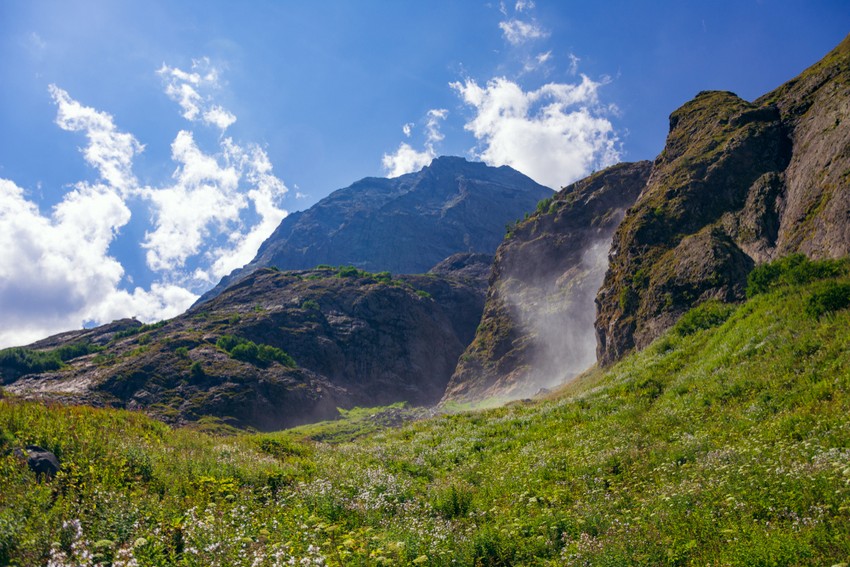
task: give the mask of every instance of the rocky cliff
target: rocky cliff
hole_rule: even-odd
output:
[[[337,407],[372,406],[404,401],[428,406],[440,400],[460,354],[472,338],[483,308],[483,292],[465,276],[453,277],[451,268],[446,274],[392,277],[389,273],[373,274],[350,268],[283,272],[268,268],[255,271],[212,300],[160,325],[143,325],[130,319],[92,330],[66,333],[23,348],[0,351],[0,378],[10,392],[30,397],[140,409],[168,422],[183,423],[214,416],[236,425],[268,430],[334,417]]]
[[[505,225],[533,210],[538,201],[552,195],[552,191],[506,165],[497,168],[455,157],[440,157],[418,172],[391,179],[367,178],[334,192],[308,209],[288,216],[261,246],[254,260],[229,276],[200,299],[203,303],[257,268],[307,269],[322,265],[352,265],[368,271],[390,271],[394,273],[422,273],[454,253],[493,253],[503,238]]]
[[[751,103],[727,92],[704,92],[670,115],[670,130],[663,153],[655,160],[647,186],[618,229],[613,240],[610,265],[597,299],[598,313],[596,324],[599,362],[609,365],[635,348],[642,349],[694,305],[711,298],[732,302],[743,297],[747,274],[755,264],[798,251],[815,258],[836,257],[850,254],[850,38],[795,79]]]
[[[448,387],[444,399],[458,401],[497,397],[514,398],[532,395],[539,389],[557,384],[583,370],[595,361],[595,341],[592,331],[595,314],[594,299],[604,276],[611,238],[627,208],[631,206],[647,182],[651,166],[650,161],[616,165],[565,188],[550,200],[541,203],[537,212],[514,226],[496,254],[483,317],[474,340],[464,353]]]

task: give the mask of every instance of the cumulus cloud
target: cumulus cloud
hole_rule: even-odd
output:
[[[224,131],[236,121],[237,117],[222,107],[213,103],[213,99],[209,92],[220,88],[219,71],[213,66],[208,58],[204,58],[193,60],[191,71],[185,71],[181,69],[163,64],[157,72],[163,79],[165,83],[165,93],[181,107],[183,117],[190,121],[201,121],[209,125],[215,126]]]
[[[84,321],[108,322],[112,319],[135,315],[148,321],[175,315],[190,305],[198,296],[175,285],[155,284],[148,290],[137,288],[131,292],[118,287],[126,272],[119,261],[109,254],[109,248],[122,228],[130,220],[131,212],[126,203],[127,196],[138,191],[137,181],[132,172],[132,158],[144,149],[133,136],[119,131],[110,115],[85,106],[74,100],[63,90],[51,84],[50,91],[57,106],[57,125],[66,130],[84,133],[89,142],[81,151],[86,161],[99,172],[100,180],[96,183],[78,182],[48,214],[44,214],[27,196],[25,191],[10,180],[0,179],[0,277],[0,310],[3,314],[3,328],[0,332],[0,346],[23,344],[50,334],[80,327]]]
[[[193,277],[212,283],[232,270],[249,262],[262,242],[288,213],[277,205],[287,190],[282,181],[273,175],[271,164],[265,152],[257,146],[244,148],[228,137],[221,142],[220,151],[215,154],[207,154],[198,147],[191,132],[180,131],[172,144],[172,159],[179,164],[173,176],[175,184],[162,188],[146,188],[145,195],[154,206],[154,229],[147,232],[143,244],[147,250],[146,258],[149,268],[158,271],[171,271],[183,268],[189,258],[200,254],[212,236],[222,234],[227,236],[225,245],[204,251],[210,267],[196,270]],[[261,220],[247,229],[244,225],[242,215],[250,205]]]
[[[444,136],[440,130],[440,124],[447,116],[449,112],[445,109],[433,109],[428,111],[425,124],[426,138],[423,150],[419,151],[406,142],[402,142],[393,154],[383,154],[382,163],[387,175],[391,178],[417,171],[430,164],[436,156],[435,144],[443,140]],[[405,135],[409,137],[412,130],[412,124],[408,123],[403,128]]]
[[[119,228],[129,221],[130,211],[115,188],[102,184],[79,184],[46,216],[26,197],[24,190],[9,180],[0,179],[0,276],[0,310],[3,314],[3,327],[0,331],[0,347],[24,344],[52,333],[78,328],[86,321],[108,322],[112,319],[135,315],[148,321],[175,315],[188,307],[198,296],[177,286],[155,285],[148,291],[137,287],[132,293],[118,288],[125,269],[107,252]]]
[[[0,293],[0,308],[4,324],[0,332],[0,347],[24,344],[47,335],[80,327],[84,322],[98,324],[133,315],[146,322],[172,317],[186,310],[197,298],[197,294],[224,275],[250,261],[261,243],[287,214],[278,204],[288,188],[274,174],[267,154],[260,146],[239,144],[229,137],[221,140],[213,154],[200,149],[191,131],[179,131],[172,145],[172,157],[177,165],[171,182],[161,187],[141,186],[133,171],[133,159],[145,148],[131,134],[119,131],[111,115],[83,105],[54,84],[49,90],[57,107],[56,123],[61,129],[85,135],[88,143],[80,150],[85,160],[97,173],[97,180],[76,182],[50,211],[41,211],[30,196],[11,180],[0,179]],[[165,66],[158,72],[169,76],[165,91],[178,102],[186,118],[225,130],[237,118],[198,91],[218,83],[218,73],[206,62],[189,72]],[[126,288],[134,280],[109,250],[132,217],[131,206],[149,206],[153,223],[142,244],[147,250],[147,263],[154,276],[151,286]]]
[[[502,31],[505,38],[509,43],[516,46],[532,40],[548,37],[549,33],[537,24],[533,22],[528,22],[517,19],[508,20],[500,22],[499,26]]]
[[[503,77],[492,79],[483,87],[470,79],[450,84],[464,102],[475,110],[475,115],[465,126],[479,141],[478,158],[491,165],[510,165],[545,185],[555,188],[565,185],[586,175],[593,170],[619,161],[618,140],[611,123],[606,117],[608,111],[599,105],[597,94],[600,84],[583,75],[579,84],[549,83],[536,90],[524,91],[518,84]]]

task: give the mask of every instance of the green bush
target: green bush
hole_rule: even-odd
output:
[[[258,365],[263,365],[277,362],[285,366],[292,367],[296,366],[294,359],[287,353],[281,349],[269,345],[261,344],[257,344],[252,341],[231,335],[223,335],[216,341],[216,346],[227,352],[232,358]]]
[[[200,379],[204,377],[205,373],[201,364],[200,361],[194,361],[190,367],[190,376],[195,379]]]
[[[314,300],[310,299],[304,301],[301,305],[301,310],[316,310],[316,311],[320,310],[320,305]]]
[[[748,276],[746,293],[748,298],[766,292],[781,286],[806,284],[815,281],[839,276],[848,273],[848,259],[812,261],[803,254],[792,254],[779,260],[758,266],[752,270]]]
[[[259,358],[259,351],[258,347],[254,342],[247,341],[235,346],[230,352],[230,356],[235,359],[250,362],[257,361]]]
[[[728,304],[715,300],[711,300],[703,303],[692,309],[680,318],[673,328],[674,332],[681,336],[688,336],[700,331],[718,326],[726,321],[735,309],[734,305]]]
[[[135,327],[116,332],[111,339],[116,340],[121,338],[125,338],[131,336],[160,328],[165,325],[168,321],[161,321],[151,324],[143,324],[137,327]]]
[[[220,336],[216,343],[217,347],[229,353],[243,340],[236,337],[232,335],[227,334]]]
[[[356,267],[352,266],[344,266],[339,269],[338,273],[338,277],[342,278],[347,277],[356,277],[360,275],[360,271]]]
[[[806,307],[806,313],[813,317],[818,318],[825,314],[830,313],[847,308],[850,304],[850,283],[828,282],[823,288],[812,293],[807,302]]]
[[[554,200],[554,196],[546,198],[538,202],[535,210],[539,213],[543,213],[549,210],[550,206]]]

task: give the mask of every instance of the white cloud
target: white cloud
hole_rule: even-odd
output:
[[[576,85],[549,83],[536,90],[526,92],[517,84],[505,78],[494,78],[483,88],[472,80],[451,83],[464,102],[475,109],[476,115],[464,127],[479,140],[480,150],[476,156],[491,165],[510,165],[543,184],[556,189],[586,175],[594,169],[615,163],[619,160],[618,139],[597,98],[599,84],[582,75],[582,81]]]
[[[403,125],[402,130],[405,136],[409,138],[411,136],[412,132],[412,127],[415,125],[412,123],[407,123]]]
[[[182,116],[186,119],[194,122],[199,120],[209,125],[215,126],[224,131],[236,121],[236,116],[220,106],[213,104],[211,95],[206,92],[220,88],[219,72],[207,57],[192,61],[192,71],[189,72],[163,64],[157,72],[165,82],[165,93],[180,106],[183,112]]]
[[[155,205],[154,230],[147,232],[143,245],[147,250],[147,262],[150,268],[157,271],[182,269],[190,257],[200,254],[213,235],[227,234],[227,244],[204,252],[211,267],[194,273],[205,275],[201,279],[213,283],[222,276],[250,261],[263,240],[268,237],[287,213],[276,205],[287,191],[283,182],[273,175],[271,163],[263,150],[255,146],[245,149],[228,137],[221,142],[220,151],[214,155],[205,154],[197,145],[191,132],[180,131],[172,144],[172,157],[179,165],[174,174],[175,183],[169,187],[146,190],[146,197]],[[242,214],[251,204],[261,220],[247,230],[243,225]],[[244,183],[249,183],[250,189],[245,190]]]
[[[51,84],[49,90],[58,108],[56,123],[62,129],[75,132],[85,132],[89,142],[88,146],[83,150],[84,157],[89,164],[97,169],[102,179],[110,186],[126,194],[135,189],[138,184],[132,170],[133,157],[145,148],[130,134],[117,131],[112,118],[109,114],[84,106],[69,97],[67,92]]]
[[[393,154],[384,154],[382,158],[382,164],[387,176],[391,178],[420,170],[424,167],[429,165],[436,156],[435,144],[445,139],[439,128],[440,122],[446,118],[448,114],[447,109],[430,109],[426,116],[426,139],[424,149],[420,152],[406,142],[402,142]],[[408,137],[411,129],[407,128],[403,130]]]
[[[270,235],[287,213],[278,205],[287,188],[274,174],[266,152],[258,146],[238,144],[228,137],[220,141],[216,153],[209,154],[200,149],[190,131],[179,131],[172,145],[172,156],[177,165],[172,182],[163,187],[141,187],[133,172],[133,158],[145,148],[130,134],[118,131],[111,115],[82,105],[63,90],[51,84],[50,92],[57,106],[56,124],[62,129],[86,135],[88,144],[80,150],[86,161],[97,171],[98,181],[75,183],[51,211],[43,213],[24,190],[11,181],[0,178],[0,312],[3,316],[0,347],[25,344],[50,334],[76,328],[87,322],[98,324],[133,315],[146,322],[176,316],[192,305],[202,287],[250,261],[262,241]],[[170,75],[166,88],[188,116],[225,130],[236,117],[197,92],[196,88],[218,84],[218,73],[204,60],[189,73],[164,66],[159,72]],[[146,234],[147,259],[154,276],[151,286],[126,289],[121,285],[134,280],[109,250],[131,218],[130,204],[151,206],[154,223]]]
[[[548,37],[549,33],[534,22],[527,22],[516,19],[500,22],[499,26],[506,40],[513,45],[519,45],[528,41]]]
[[[203,118],[206,123],[216,126],[223,131],[236,122],[236,116],[219,106],[214,106],[205,112],[204,113]]]
[[[530,10],[535,7],[535,3],[530,0],[518,0],[515,4],[515,10],[518,12],[522,12],[526,10]]]
[[[392,178],[420,170],[424,167],[429,165],[435,156],[433,150],[428,148],[420,152],[416,150],[407,143],[402,142],[393,154],[384,154],[382,160],[382,165],[387,173],[387,177]]]
[[[246,233],[233,233],[228,246],[215,250],[210,255],[215,258],[209,273],[212,277],[211,282],[216,283],[219,279],[252,260],[260,246],[273,232],[288,213],[276,205],[288,190],[282,181],[273,175],[271,163],[266,153],[256,145],[245,150],[227,140],[231,148],[230,155],[238,158],[240,169],[244,171],[244,178],[253,186],[246,195],[261,219]]]
[[[176,286],[154,285],[149,292],[138,287],[131,293],[118,289],[125,268],[107,252],[117,230],[129,220],[130,212],[119,193],[110,186],[78,184],[48,215],[42,215],[36,206],[27,199],[22,189],[9,180],[0,179],[0,266],[0,310],[3,314],[3,327],[0,331],[0,347],[24,344],[53,333],[79,328],[84,321],[106,322],[118,318],[135,315],[145,320],[155,320],[175,315],[188,307],[198,296]]]
[[[431,147],[435,143],[443,140],[444,136],[439,129],[440,120],[445,120],[448,114],[447,109],[430,109],[427,114],[427,119],[426,126],[427,134],[426,145]]]

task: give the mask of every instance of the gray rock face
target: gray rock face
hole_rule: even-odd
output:
[[[534,209],[537,202],[552,195],[552,191],[507,166],[497,168],[455,157],[440,157],[419,172],[391,179],[365,178],[344,189],[337,190],[308,209],[288,216],[260,248],[254,260],[224,279],[220,284],[201,298],[198,303],[207,301],[249,273],[261,267],[276,267],[283,270],[314,268],[319,265],[352,265],[371,272],[387,271],[406,274],[424,273],[439,262],[456,253],[465,252],[492,254],[501,242],[506,225]]]
[[[472,401],[487,398],[517,398],[533,395],[541,389],[557,384],[583,370],[595,361],[595,342],[592,331],[595,314],[594,299],[605,272],[611,237],[627,208],[631,206],[646,184],[651,168],[650,161],[614,166],[569,186],[558,193],[550,203],[542,203],[539,211],[514,227],[496,253],[484,313],[474,340],[461,357],[443,401]]]
[[[17,377],[5,388],[18,396],[137,409],[171,423],[184,424],[210,415],[231,424],[270,430],[336,417],[337,407],[376,406],[402,401],[429,406],[439,400],[465,346],[472,339],[483,308],[484,294],[477,286],[458,279],[434,275],[395,276],[365,273],[352,268],[282,272],[266,268],[255,271],[217,297],[163,324],[130,327],[123,333],[113,334],[102,350],[68,359],[62,368]],[[224,340],[229,336],[253,345],[246,356],[237,356]],[[60,337],[39,342],[43,351],[68,344]],[[291,365],[278,352],[285,351],[295,362]],[[64,340],[78,341],[80,337],[71,333]],[[276,357],[256,358],[262,352]]]
[[[672,114],[666,148],[655,161],[648,185],[615,234],[609,268],[597,299],[598,311],[596,326],[599,362],[611,364],[631,351],[646,346],[690,308],[710,298],[732,301],[743,298],[747,275],[754,265],[799,251],[815,258],[841,257],[850,253],[850,37],[819,62],[776,90],[750,104],[728,92],[704,92]]]

